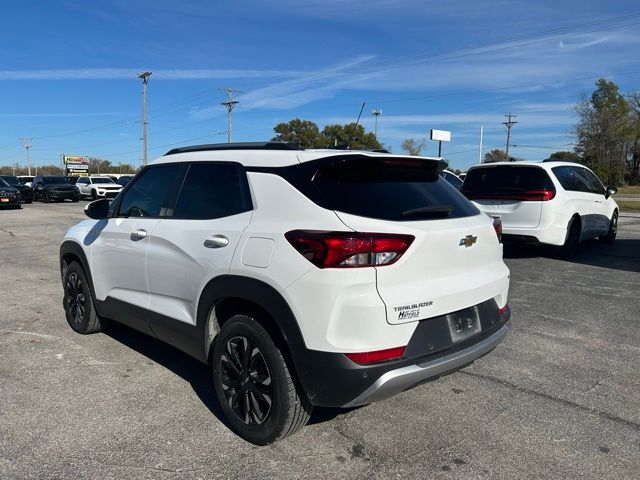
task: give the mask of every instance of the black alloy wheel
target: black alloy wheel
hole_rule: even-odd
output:
[[[98,316],[94,306],[90,283],[81,265],[77,261],[72,261],[66,269],[63,269],[63,284],[64,290],[63,305],[65,312],[67,321],[71,328],[78,333],[85,334],[89,334],[102,331],[108,323],[108,321]]]
[[[67,278],[66,287],[66,301],[72,318],[78,325],[83,321],[86,309],[85,303],[86,299],[84,286],[82,280],[76,272],[72,272]]]
[[[273,403],[273,386],[270,371],[263,354],[252,340],[243,336],[237,336],[227,340],[225,350],[221,357],[221,371],[222,375],[221,382],[229,406],[238,419],[247,425],[263,423],[268,417]]]
[[[566,239],[564,244],[562,248],[563,252],[563,256],[566,258],[571,258],[575,256],[578,250],[580,241],[580,225],[578,221],[574,218],[570,222]]]
[[[257,445],[267,445],[292,434],[304,426],[309,419],[312,410],[312,406],[284,358],[286,346],[279,337],[273,338],[254,316],[237,314],[225,321],[212,345],[213,349],[210,358],[215,394],[226,419],[227,425],[242,438]]]
[[[610,221],[609,229],[607,235],[599,237],[602,242],[607,243],[613,242],[616,238],[617,234],[618,216],[618,213],[614,211],[613,215]]]

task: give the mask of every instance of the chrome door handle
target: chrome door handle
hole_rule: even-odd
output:
[[[138,229],[140,230],[133,231],[130,235],[130,239],[134,241],[138,241],[143,239],[147,237],[147,231],[143,229]]]
[[[207,238],[204,242],[204,246],[208,248],[221,248],[227,246],[229,242],[228,238],[223,235],[214,235]]]

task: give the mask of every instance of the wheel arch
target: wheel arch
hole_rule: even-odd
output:
[[[98,302],[95,301],[95,290],[91,272],[86,254],[83,248],[77,242],[70,240],[66,240],[61,244],[59,258],[60,263],[61,281],[64,281],[64,275],[71,262],[76,261],[81,265],[88,280],[96,309],[98,308]],[[99,310],[97,313],[100,314]]]
[[[205,286],[198,302],[197,317],[197,326],[203,340],[205,357],[210,358],[211,346],[224,322],[236,314],[254,315],[255,320],[259,322],[282,348],[282,352],[295,370],[299,370],[296,358],[300,358],[297,352],[302,352],[306,347],[303,337],[294,314],[284,298],[276,289],[264,282],[253,278],[235,275],[223,275],[212,280]]]

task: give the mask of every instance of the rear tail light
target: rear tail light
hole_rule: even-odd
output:
[[[507,320],[510,318],[510,308],[507,303],[506,305],[499,309],[499,313],[500,319]]]
[[[286,233],[285,237],[294,248],[309,261],[320,268],[353,268],[389,265],[397,261],[413,242],[414,237],[410,235],[348,232],[330,232],[295,230]]]
[[[553,199],[556,193],[554,189],[540,189],[538,190],[527,190],[516,193],[489,193],[462,191],[463,194],[470,200],[505,200],[528,201],[547,201]]]
[[[356,353],[346,353],[345,356],[356,363],[366,365],[393,360],[400,358],[404,355],[405,347],[397,347],[395,348],[368,352]]]
[[[493,226],[495,231],[498,238],[498,241],[501,242],[503,228],[502,230],[502,222],[500,218],[501,217],[492,217],[493,219]]]

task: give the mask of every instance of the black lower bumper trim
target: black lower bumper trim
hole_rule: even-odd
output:
[[[416,365],[424,365],[456,354],[479,344],[498,332],[509,322],[510,313],[508,309],[501,314],[495,301],[491,300],[470,308],[477,308],[482,326],[482,331],[465,341],[456,344],[452,342],[448,327],[444,330],[447,320],[446,315],[420,321],[405,351],[405,356],[400,359],[375,365],[358,365],[342,354],[307,350],[295,360],[300,381],[312,404],[325,407],[336,407],[349,406],[373,385],[384,375],[395,370]],[[472,362],[476,358],[462,364],[452,363],[449,369],[435,370],[433,376],[421,377],[416,384],[423,383],[460,369]],[[411,388],[415,383],[406,387]]]

